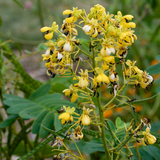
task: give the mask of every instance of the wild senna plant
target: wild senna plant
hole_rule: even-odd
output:
[[[47,41],[44,45],[48,46],[47,51],[42,56],[44,61],[46,61],[45,65],[47,68],[47,74],[53,78],[57,76],[65,77],[66,76],[71,76],[75,82],[62,92],[68,97],[69,97],[71,102],[76,102],[80,100],[78,104],[80,112],[77,112],[76,108],[68,106],[62,106],[60,112],[59,119],[63,125],[70,124],[70,127],[67,131],[67,136],[73,141],[77,148],[79,155],[73,154],[61,136],[57,137],[52,147],[58,146],[59,154],[55,156],[55,159],[64,159],[68,158],[85,159],[74,141],[84,138],[84,134],[83,132],[86,126],[92,125],[97,127],[97,135],[102,139],[105,152],[106,159],[109,159],[113,153],[117,155],[117,160],[122,152],[123,147],[124,148],[128,149],[131,156],[128,144],[130,142],[142,140],[142,145],[154,144],[156,141],[156,137],[150,134],[151,125],[149,121],[145,119],[138,123],[135,113],[133,109],[132,100],[126,96],[128,100],[126,103],[130,105],[133,117],[128,128],[126,126],[126,134],[123,141],[118,141],[117,145],[110,142],[105,134],[105,130],[107,130],[112,134],[113,134],[106,122],[108,120],[103,118],[103,111],[116,107],[114,104],[111,108],[107,107],[115,100],[118,100],[118,97],[124,97],[120,94],[127,85],[132,85],[140,87],[147,90],[149,86],[153,83],[153,78],[147,72],[140,69],[136,66],[136,61],[127,60],[128,47],[132,45],[137,38],[133,30],[136,26],[135,22],[131,22],[133,15],[123,15],[119,10],[116,15],[110,14],[106,12],[104,7],[98,4],[91,8],[89,14],[86,13],[84,9],[73,8],[73,10],[66,10],[62,13],[67,17],[63,21],[61,28],[54,22],[51,27],[42,27],[40,31],[45,33],[44,37]],[[81,49],[81,41],[75,36],[78,36],[78,29],[83,30],[85,34],[90,37],[88,53]],[[102,105],[101,98],[100,88],[102,85],[106,85],[108,89],[111,88],[112,97],[107,104]],[[52,41],[55,31],[58,35],[58,39]],[[88,60],[83,60],[80,56],[84,54]],[[118,66],[121,66],[121,72],[117,71]],[[78,67],[81,62],[83,64],[83,68]],[[64,146],[65,149],[61,150],[59,146]],[[96,105],[93,99],[96,97]],[[119,84],[123,82],[123,87]],[[145,132],[142,130],[146,126]],[[85,69],[86,66],[88,67],[91,69]]]

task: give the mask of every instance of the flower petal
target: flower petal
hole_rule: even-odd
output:
[[[45,34],[44,38],[45,36],[45,39],[49,40],[52,39],[53,35],[53,32],[49,32],[51,33]]]
[[[42,32],[51,31],[53,29],[49,27],[44,27],[39,30]]]

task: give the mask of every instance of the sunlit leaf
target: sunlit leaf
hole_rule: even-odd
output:
[[[118,117],[117,116],[116,121],[115,123],[117,128],[119,128],[121,124],[121,122],[122,122],[120,117]]]

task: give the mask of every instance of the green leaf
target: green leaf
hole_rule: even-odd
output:
[[[23,110],[19,112],[20,117],[28,119],[31,118],[36,118],[41,112],[45,110],[45,108],[43,107],[36,106],[34,107],[30,107]]]
[[[41,112],[37,117],[33,124],[32,128],[32,132],[33,134],[37,134],[39,132],[41,125],[42,121],[46,115],[47,113],[48,115],[49,110],[45,110]]]
[[[143,160],[154,160],[154,159],[148,152],[141,148],[139,150],[140,156],[141,156]]]
[[[116,128],[114,124],[111,120],[108,119],[107,122],[113,132],[117,131],[116,130]]]
[[[24,7],[21,3],[16,0],[12,0],[15,2],[22,8],[24,9]]]
[[[60,114],[55,114],[54,121],[55,131],[57,131],[61,129],[62,129],[62,127],[61,120],[58,119],[59,115]]]
[[[76,107],[77,106],[76,104],[69,101],[65,100],[62,99],[62,94],[57,93],[46,95],[45,95],[49,89],[49,86],[51,85],[46,85],[47,87],[41,87],[38,91],[42,93],[36,93],[37,91],[34,93],[34,97],[32,94],[32,99],[27,99],[12,95],[6,94],[4,94],[4,104],[8,106],[7,112],[11,114],[19,114],[19,116],[26,119],[35,118],[35,121],[32,130],[33,134],[34,133],[40,132],[40,136],[43,138],[46,137],[49,132],[45,131],[42,127],[39,126],[42,124],[49,129],[51,129],[53,126],[55,124],[57,126],[55,127],[57,130],[61,128],[61,125],[59,120],[58,119],[57,110],[59,110],[64,104],[67,108],[68,106],[72,107]],[[57,118],[55,123],[54,123],[54,119],[55,119],[54,114],[56,114]],[[42,95],[43,92],[43,97]],[[33,100],[34,100],[34,102],[32,101]]]
[[[121,124],[121,122],[122,122],[120,117],[117,117],[115,123],[117,128],[119,128]]]
[[[35,103],[40,103],[38,104],[44,105],[48,102],[50,101],[54,101],[58,99],[61,99],[62,98],[62,94],[56,93],[52,94],[46,95],[40,97],[35,100]]]
[[[0,28],[2,25],[2,20],[0,16]]]
[[[55,92],[60,92],[60,93],[65,89],[67,88],[65,83],[60,84],[62,83],[57,83],[53,85],[52,86],[52,90]]]
[[[45,43],[40,43],[38,46],[38,51],[43,51],[48,49],[48,47],[43,44]]]
[[[11,125],[16,119],[16,118],[20,116],[18,115],[9,115],[6,120],[5,120],[0,124],[0,128],[4,128]]]
[[[95,142],[85,142],[85,145],[83,149],[84,153],[88,153],[89,154],[93,153],[97,151],[104,152],[104,150],[103,143]]]
[[[149,68],[146,69],[147,72],[151,75],[160,73],[160,63],[158,63],[154,65],[149,67]]]
[[[150,145],[149,144],[148,149],[150,153],[156,160],[160,159],[160,149],[159,149],[156,147],[152,145]]]
[[[159,62],[160,60],[160,55],[156,56],[156,58]]]
[[[26,53],[31,54],[32,52],[28,50],[24,50]]]
[[[89,43],[87,39],[81,38],[79,39],[81,44],[80,48],[82,48],[82,50],[88,53],[89,53]]]
[[[44,118],[42,122],[42,125],[48,128],[48,129],[52,129],[53,128],[54,120],[54,114],[56,114],[52,111],[48,113]],[[49,133],[49,132],[43,129],[41,125],[40,130],[40,136],[41,138],[45,138]]]
[[[33,101],[38,98],[47,94],[49,91],[51,87],[51,85],[47,83],[47,84],[44,85],[39,88],[31,95],[29,99]]]

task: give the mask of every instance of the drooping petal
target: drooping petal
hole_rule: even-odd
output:
[[[72,23],[74,18],[75,17],[68,17],[70,18],[66,18],[65,21],[68,23]]]
[[[75,102],[78,98],[78,94],[77,93],[73,93],[71,100],[71,102]]]
[[[142,138],[142,144],[145,146],[147,146],[144,138]]]
[[[45,39],[49,40],[52,39],[53,35],[53,32],[49,32],[51,33],[45,34],[44,38],[45,36]]]

